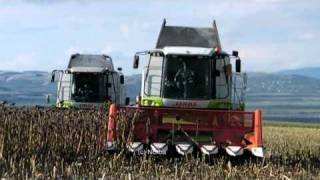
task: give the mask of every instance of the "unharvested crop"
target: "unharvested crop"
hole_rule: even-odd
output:
[[[0,111],[0,176],[6,178],[22,179],[31,178],[72,178],[76,179],[83,178],[95,179],[99,178],[114,179],[199,179],[236,179],[240,178],[249,179],[257,178],[264,179],[285,179],[289,178],[298,179],[320,179],[320,126],[312,126],[268,123],[264,127],[264,139],[267,152],[267,158],[259,160],[246,157],[246,159],[236,158],[230,158],[223,156],[213,157],[209,162],[207,158],[184,157],[178,158],[160,158],[152,156],[129,156],[124,152],[113,154],[106,153],[103,148],[103,141],[105,136],[107,113],[103,110],[84,110],[45,108],[25,108],[7,107],[1,106]],[[124,134],[125,124],[120,124],[120,136]]]

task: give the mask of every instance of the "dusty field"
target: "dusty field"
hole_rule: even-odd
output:
[[[102,141],[106,127],[106,115],[105,111],[81,110],[63,110],[34,108],[30,109],[0,107],[0,177],[18,179],[34,178],[53,179],[64,179],[68,178],[75,179],[96,179],[100,178],[113,179],[211,179],[311,179],[320,179],[320,125],[312,125],[285,123],[266,123],[264,127],[264,140],[268,153],[265,159],[256,161],[250,157],[245,160],[228,158],[224,156],[215,157],[209,162],[202,158],[185,157],[178,159],[160,159],[153,157],[129,157],[121,153],[112,155],[106,154],[103,150]]]

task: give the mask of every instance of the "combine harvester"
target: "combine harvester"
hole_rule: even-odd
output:
[[[126,101],[125,93],[124,77],[121,72],[121,68],[118,68],[118,71],[115,71],[111,57],[104,55],[97,55],[75,54],[71,56],[67,70],[53,70],[52,75],[51,82],[58,81],[57,90],[57,97],[56,106],[66,108],[72,107],[85,108],[96,108],[101,107],[107,103],[105,102],[111,102],[120,105],[124,105]]]
[[[137,98],[137,104],[133,106],[118,106],[114,104],[110,106],[109,113],[108,130],[106,136],[106,144],[107,150],[115,150],[119,147],[117,143],[116,130],[117,113],[123,112],[127,115],[126,122],[131,126],[133,137],[128,139],[127,146],[128,150],[133,153],[146,152],[153,154],[167,154],[171,153],[183,155],[200,152],[206,155],[212,155],[223,152],[231,156],[239,156],[247,152],[257,157],[263,157],[261,111],[245,112],[244,93],[246,82],[246,76],[241,71],[241,61],[236,50],[230,55],[222,50],[215,21],[212,28],[202,28],[171,26],[167,26],[164,20],[155,49],[136,53],[134,60],[134,69],[139,67],[139,56],[146,56],[146,62],[142,75],[141,93]],[[231,60],[235,60],[235,72],[232,72]]]

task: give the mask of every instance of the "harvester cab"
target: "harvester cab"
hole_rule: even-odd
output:
[[[137,98],[137,105],[122,107],[129,116],[128,121],[133,121],[133,138],[128,141],[128,147],[130,152],[139,152],[146,148],[154,154],[165,154],[172,152],[183,155],[198,152],[208,155],[213,155],[219,152],[224,152],[231,156],[238,156],[248,152],[258,157],[263,157],[261,115],[261,111],[251,112],[245,112],[244,94],[246,85],[246,78],[245,73],[241,73],[241,61],[236,50],[231,54],[226,53],[222,49],[215,21],[213,27],[207,28],[184,27],[178,26],[167,26],[164,20],[155,49],[136,53],[134,60],[134,68],[138,68],[140,56],[145,56],[146,62],[143,68],[141,90],[140,94]],[[113,137],[114,133],[108,133],[107,138],[107,147],[114,148],[116,143]],[[115,119],[110,116],[108,129],[113,132]],[[114,105],[110,110],[112,115],[118,108]],[[232,70],[232,60],[234,59],[235,71]]]
[[[119,67],[119,71],[115,71],[111,57],[104,55],[73,54],[70,59],[67,70],[54,70],[52,73],[52,82],[58,81],[57,88],[57,97],[56,106],[66,108],[70,107],[89,108],[94,108],[102,107],[106,103],[111,102],[120,105],[124,105],[125,103],[126,95],[123,75]]]

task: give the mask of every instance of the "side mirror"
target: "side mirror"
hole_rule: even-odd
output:
[[[120,75],[120,84],[124,84],[124,76],[122,75]]]
[[[51,83],[55,82],[55,73],[53,71],[51,78]]]
[[[129,105],[130,103],[130,99],[131,98],[127,97],[125,99],[125,105]]]
[[[238,53],[239,55],[238,51],[232,51],[232,56],[237,57],[238,57]]]
[[[241,72],[241,62],[240,58],[237,58],[236,61],[236,72],[239,73]]]
[[[137,55],[135,55],[134,58],[133,68],[136,69],[139,67],[139,56]]]

